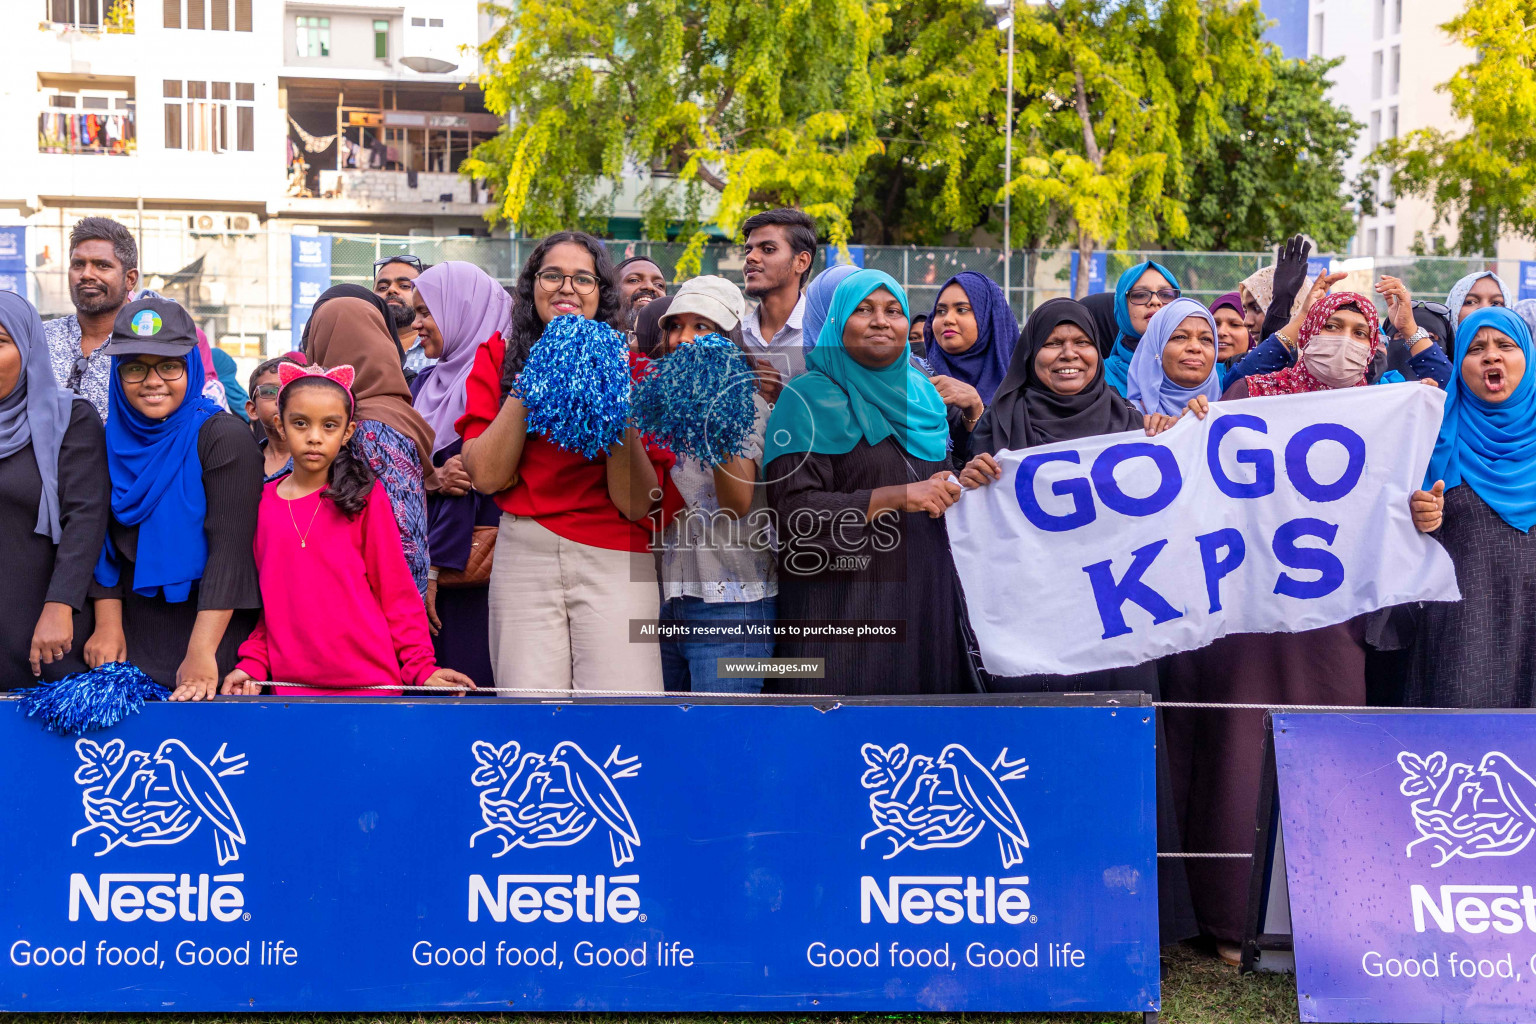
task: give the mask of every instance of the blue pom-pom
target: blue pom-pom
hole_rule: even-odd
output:
[[[636,387],[634,418],[638,429],[680,455],[695,458],[709,466],[746,453],[754,424],[757,377],[742,351],[727,337],[714,333],[695,338],[658,362]]]
[[[623,440],[629,412],[632,385],[625,336],[611,327],[570,313],[549,322],[518,377],[513,389],[527,407],[527,428],[563,449],[593,459]]]
[[[170,692],[138,668],[128,663],[108,663],[88,672],[78,673],[25,690],[19,704],[19,709],[29,717],[40,717],[46,729],[63,734],[81,734],[87,731],[109,728],[130,714],[137,713],[147,701],[164,701]]]

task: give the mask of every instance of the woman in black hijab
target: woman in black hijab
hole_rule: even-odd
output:
[[[1097,336],[1102,354],[1107,355],[1113,348],[1119,329],[1115,319],[1115,307],[1116,293],[1112,290],[1087,296],[1079,302],[1091,315],[1097,328]]]
[[[1068,299],[1053,299],[1039,306],[1025,323],[1006,374],[992,401],[970,437],[970,451],[973,458],[961,478],[962,485],[975,488],[998,478],[996,461],[990,457],[999,452],[1141,428],[1148,418],[1104,382],[1100,327],[1087,305]]]
[[[995,453],[1144,428],[1149,436],[1177,423],[1177,417],[1154,414],[1146,416],[1105,382],[1099,323],[1084,303],[1056,298],[1038,307],[1024,325],[1004,379],[971,436],[971,460],[959,477],[965,488],[985,487],[1002,477]],[[1158,666],[1155,662],[1070,676],[985,677],[987,692],[1144,691],[1159,699]],[[1159,861],[1160,941],[1176,942],[1197,933],[1182,860]],[[1177,851],[1179,832],[1164,744],[1158,736],[1158,850]],[[1027,628],[1028,614],[1021,608],[1020,627]]]

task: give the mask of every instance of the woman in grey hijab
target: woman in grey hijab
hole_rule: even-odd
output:
[[[88,653],[82,649],[95,628],[86,594],[106,533],[111,493],[102,423],[88,402],[60,388],[53,375],[39,314],[24,297],[0,290],[0,559],[6,567],[9,613],[0,618],[0,689],[8,690],[40,677],[51,680],[86,669]]]

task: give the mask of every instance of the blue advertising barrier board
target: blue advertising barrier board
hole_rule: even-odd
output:
[[[291,236],[291,276],[292,286],[291,309],[291,328],[295,349],[317,298],[331,286],[332,254],[333,237],[329,235],[296,235]]]
[[[1518,299],[1536,298],[1536,261],[1521,261],[1518,288]]]
[[[1097,294],[1106,291],[1107,265],[1108,253],[1098,252],[1091,255],[1089,265],[1089,274],[1086,294]],[[1077,284],[1079,269],[1080,253],[1072,252],[1070,262],[1070,279],[1069,288],[1072,295],[1077,294]]]
[[[1530,1021],[1536,1012],[1536,777],[1536,714],[1501,712],[1366,712],[1345,714],[1275,714],[1273,727],[1300,1010],[1303,1021],[1490,1022]]]
[[[1122,705],[905,704],[891,705],[291,701],[153,705],[108,732],[59,738],[0,704],[0,763],[12,784],[0,799],[8,839],[0,851],[0,1008],[7,1011],[464,1010],[1155,1010],[1158,1006],[1152,709]]]

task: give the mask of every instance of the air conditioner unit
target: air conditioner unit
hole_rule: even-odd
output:
[[[210,232],[214,231],[216,222],[214,216],[207,214],[196,215],[195,224],[195,230],[202,232]]]

